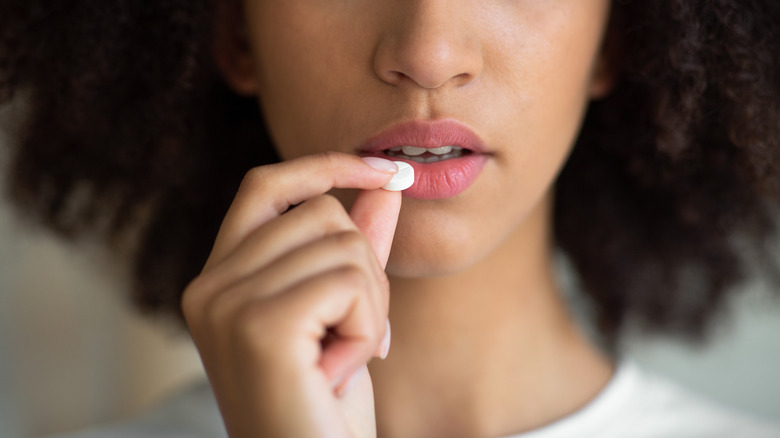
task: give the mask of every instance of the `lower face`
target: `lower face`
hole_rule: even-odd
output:
[[[413,277],[452,274],[475,264],[497,248],[545,204],[553,182],[575,141],[586,107],[601,79],[594,75],[609,14],[609,0],[491,0],[372,2],[361,0],[246,0],[246,17],[259,100],[280,156],[285,159],[326,151],[384,156],[415,163],[419,185],[406,192],[387,271],[392,276]],[[405,137],[423,137],[416,146],[428,148],[445,147],[459,141],[440,133],[438,125],[472,138],[466,149],[445,160],[428,150],[415,158],[416,149],[400,149]],[[398,132],[380,137],[381,150],[366,150],[376,137],[390,129]],[[343,194],[343,201],[349,205],[349,194]]]

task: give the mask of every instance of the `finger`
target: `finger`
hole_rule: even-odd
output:
[[[208,289],[217,290],[239,281],[246,276],[285,254],[328,235],[351,230],[357,231],[357,227],[346,212],[342,204],[335,197],[326,194],[318,196],[302,203],[296,208],[253,231],[228,255],[220,262],[212,265],[200,275],[210,277]]]
[[[372,250],[360,232],[356,230],[334,234],[286,254],[250,276],[243,279],[210,299],[206,306],[220,319],[228,318],[247,303],[259,299],[268,299],[291,288],[295,285],[328,272],[340,269],[353,268],[361,271],[367,280],[364,292],[378,321],[383,321],[387,311],[382,290],[386,285],[384,274],[376,261]]]
[[[340,397],[339,402],[340,408],[351,421],[353,431],[357,431],[352,436],[377,437],[376,426],[373,385],[367,367],[363,366],[351,377],[352,381],[348,383],[349,386],[337,391],[337,393]]]
[[[325,193],[333,188],[377,189],[387,183],[397,171],[396,165],[389,160],[372,157],[363,159],[353,155],[333,152],[307,156],[276,164],[256,168],[247,173],[230,208],[225,216],[207,265],[221,259],[253,230],[283,213],[291,206]]]
[[[400,192],[394,192],[381,190],[364,190],[359,193],[350,212],[350,216],[356,225],[366,237],[371,245],[382,268],[386,266],[388,260],[401,206],[402,196]]]
[[[362,271],[353,267],[342,267],[318,276],[307,279],[268,300],[270,310],[264,313],[277,320],[273,327],[290,327],[301,335],[287,338],[298,340],[280,348],[293,348],[304,363],[317,367],[334,387],[343,381],[371,359],[375,347],[381,340],[380,326],[384,328],[384,322],[378,323],[374,310],[365,293],[368,281]],[[321,341],[329,334],[327,343],[323,348]]]

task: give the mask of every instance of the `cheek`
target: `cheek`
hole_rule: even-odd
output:
[[[506,169],[504,187],[517,187],[523,202],[538,201],[549,188],[563,165],[578,135],[589,100],[592,77],[608,15],[608,2],[583,0],[578,2],[565,2],[570,9],[567,13],[553,14],[526,24],[534,28],[506,39],[515,43],[508,62],[495,64],[496,78],[504,78],[501,89],[510,91],[494,99],[510,116],[494,129],[497,134],[496,141],[504,145],[497,163]]]
[[[334,78],[359,77],[357,62],[346,59],[343,49],[355,45],[347,43],[356,37],[344,31],[343,20],[334,10],[326,11],[323,2],[287,0],[251,2],[256,5],[247,12],[255,18],[252,23],[252,47],[260,102],[269,132],[283,160],[332,149],[340,142],[338,121],[351,120],[349,109],[354,106],[347,88],[348,82]]]
[[[561,158],[561,154],[549,153],[556,149],[565,149],[569,147],[578,133],[589,97],[592,76],[600,46],[608,12],[607,2],[582,0],[561,3],[561,8],[568,8],[565,13],[539,14],[537,19],[524,21],[525,28],[516,30],[514,34],[506,32],[499,36],[511,45],[494,45],[500,51],[487,54],[495,61],[492,66],[496,79],[504,93],[495,97],[495,101],[515,117],[508,117],[500,132],[508,133],[502,140],[514,145],[508,150],[525,154],[534,154],[536,159],[546,156],[556,160]]]

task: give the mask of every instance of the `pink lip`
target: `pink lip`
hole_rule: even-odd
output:
[[[415,169],[415,183],[403,193],[405,197],[426,200],[441,199],[453,197],[463,192],[475,182],[490,154],[481,139],[470,129],[461,123],[450,118],[431,121],[414,121],[397,124],[365,142],[359,149],[360,156],[375,156],[409,163]],[[469,154],[460,157],[432,163],[420,163],[397,157],[389,157],[382,152],[396,146],[413,146],[427,148],[434,148],[448,145],[457,146],[470,150]]]

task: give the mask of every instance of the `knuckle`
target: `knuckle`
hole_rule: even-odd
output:
[[[339,249],[346,252],[354,257],[360,257],[365,255],[367,243],[366,243],[364,238],[359,232],[352,230],[346,230],[348,231],[343,231],[333,234],[331,238]]]
[[[195,326],[211,330],[220,326],[221,322],[221,307],[215,305],[225,300],[222,294],[218,294],[214,296],[203,294],[194,294],[187,291],[183,296],[181,302],[182,310],[190,328],[195,328]]]
[[[341,267],[338,272],[339,280],[337,287],[343,287],[346,289],[362,290],[367,286],[367,281],[364,270],[354,264]]]
[[[330,194],[323,194],[317,197],[322,207],[331,210],[340,211],[344,210],[342,205],[338,199],[334,196]]]
[[[346,212],[342,204],[335,196],[328,194],[325,194],[318,196],[309,201],[311,207],[314,211],[314,213],[320,217],[325,218],[344,217],[346,216]]]
[[[203,299],[202,296],[207,289],[205,283],[207,283],[203,276],[196,276],[186,287],[181,295],[180,306],[185,318],[189,319],[196,314],[199,313],[202,306],[201,303]]]
[[[372,290],[377,290],[382,297],[389,297],[389,281],[384,271],[378,264],[374,251],[362,233],[357,230],[348,230],[336,233],[329,236],[337,250],[341,252],[345,260],[347,260],[351,267],[359,270],[365,278],[366,282],[370,281],[372,284]]]
[[[256,191],[261,190],[267,185],[269,170],[269,166],[259,166],[253,168],[246,172],[239,187],[239,191]]]
[[[191,280],[185,289],[185,294],[196,295],[200,293],[209,289],[211,281],[208,275],[201,273]]]
[[[358,230],[347,230],[331,235],[331,239],[334,241],[334,245],[345,255],[347,260],[349,260],[366,273],[370,273],[376,271],[372,265],[375,261],[376,257],[372,248],[364,236]]]

